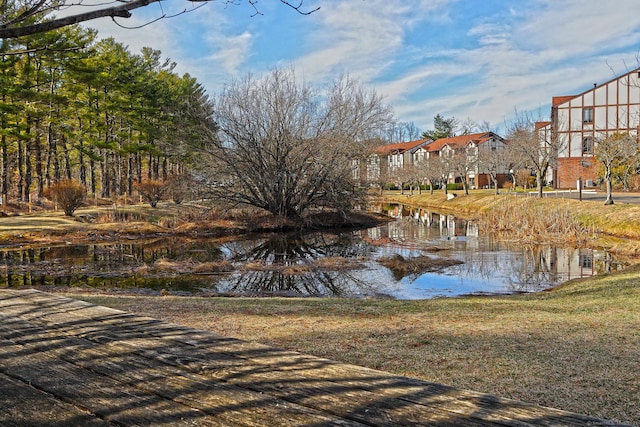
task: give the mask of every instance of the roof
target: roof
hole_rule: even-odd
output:
[[[606,85],[619,79],[629,75],[633,73],[640,73],[640,67],[613,78],[604,83],[599,85],[595,84],[589,89],[579,94],[570,96],[560,96],[552,97],[552,106],[554,107],[558,105],[563,104],[575,98],[580,97],[584,95],[597,89],[598,87]]]
[[[560,104],[564,103],[576,97],[574,96],[576,95],[571,95],[567,96],[558,96],[552,97],[552,106],[556,106]]]
[[[548,121],[538,121],[540,122],[535,122],[535,130],[538,130],[543,128],[552,124],[552,122]]]
[[[502,138],[492,132],[481,132],[483,133],[469,134],[439,139],[428,145],[428,150],[433,152],[441,150],[444,146],[448,146],[454,149],[460,149],[472,142],[479,145],[496,137],[502,139]]]
[[[426,145],[432,142],[431,138],[399,143],[389,144],[377,147],[374,150],[375,153],[380,154],[387,154],[393,152],[404,153],[404,152],[416,149],[424,145]]]

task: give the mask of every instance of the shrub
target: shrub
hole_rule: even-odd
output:
[[[171,197],[175,204],[181,204],[190,194],[190,189],[193,187],[194,183],[189,174],[171,174],[167,181],[167,187]]]
[[[136,185],[137,190],[145,201],[149,203],[151,207],[155,208],[158,202],[163,199],[164,195],[167,190],[167,188],[163,182],[158,180],[146,180]]]
[[[383,185],[383,189],[387,191],[392,190],[396,190],[400,188],[395,184],[393,183],[386,183]]]
[[[55,183],[50,186],[45,190],[44,195],[47,198],[53,201],[63,209],[66,216],[73,216],[76,209],[82,205],[86,194],[86,188],[78,182],[73,180],[63,180]]]

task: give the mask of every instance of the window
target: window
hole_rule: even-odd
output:
[[[593,154],[594,146],[594,139],[592,136],[588,136],[583,138],[583,145],[582,150],[583,154]]]
[[[593,268],[593,254],[579,254],[579,263],[580,267],[585,268]]]
[[[583,111],[583,122],[586,123],[593,123],[593,108],[584,108]]]

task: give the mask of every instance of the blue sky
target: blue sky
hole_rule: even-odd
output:
[[[140,29],[126,30],[115,25],[108,19],[92,21],[87,25],[97,29],[101,37],[112,37],[128,46],[136,54],[144,46],[152,47],[178,63],[177,72],[194,75],[213,96],[231,79],[251,73],[261,75],[275,67],[293,67],[306,82],[320,87],[345,72],[379,92],[393,108],[399,120],[412,122],[422,130],[432,129],[435,114],[481,123],[487,122],[500,132],[516,111],[527,111],[542,119],[548,118],[551,96],[578,94],[640,65],[640,3],[636,0],[434,0],[305,0],[303,8],[311,9],[320,6],[320,10],[308,16],[302,16],[275,0],[260,0],[257,5],[262,15],[255,15],[247,0],[240,0],[236,6],[215,0],[190,13],[159,21]],[[134,12],[133,18],[118,21],[123,25],[136,26],[158,17],[192,7],[187,0],[167,0]]]

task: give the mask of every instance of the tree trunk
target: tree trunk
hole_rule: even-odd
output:
[[[42,159],[41,134],[39,128],[39,121],[37,121],[35,125],[36,129],[36,133],[34,141],[35,147],[35,164],[37,183],[38,197],[41,198],[43,197],[44,188],[44,184],[43,165]]]
[[[107,150],[103,150],[103,158],[100,165],[101,179],[101,195],[104,199],[110,197],[109,178],[109,162]]]
[[[127,191],[130,196],[133,192],[133,184],[134,162],[134,155],[129,153],[128,158],[127,179]]]
[[[543,182],[542,175],[540,171],[538,171],[538,173],[536,177],[536,181],[537,187],[538,197],[541,198],[543,197]]]
[[[604,176],[606,186],[606,190],[607,196],[604,204],[606,205],[610,205],[614,204],[614,203],[612,195],[612,175],[611,168],[607,166],[605,173],[605,178]]]
[[[25,201],[30,201],[30,194],[32,182],[32,175],[31,142],[30,138],[25,141],[25,158],[24,185],[23,192]],[[31,120],[30,116],[27,116],[26,125],[26,133],[30,135],[31,127]]]
[[[114,181],[114,191],[117,196],[123,195],[122,187],[123,177],[123,172],[122,168],[123,164],[121,155],[115,153],[115,163],[114,168],[115,166]]]
[[[91,189],[91,193],[95,196],[97,195],[96,190],[97,192],[96,185],[96,168],[94,159],[91,157],[89,162],[90,168],[90,173]]]
[[[86,166],[84,158],[84,154],[83,141],[81,137],[78,142],[79,146],[78,154],[79,154],[78,160],[79,164],[79,175],[80,181],[85,188],[88,188],[87,183],[87,175]]]
[[[18,200],[23,201],[24,169],[24,145],[20,138],[18,138],[17,162],[18,162],[17,169],[18,167],[18,183],[17,194]]]
[[[137,182],[140,183],[142,182],[142,155],[140,152],[136,153],[136,166],[137,178]]]
[[[1,166],[2,166],[1,178],[2,182],[1,185],[2,205],[5,206],[7,205],[8,201],[9,172],[8,157],[8,150],[6,136],[2,135],[0,142],[2,149],[1,158],[2,162]]]
[[[27,140],[25,148],[25,169],[24,180],[25,182],[23,192],[24,190],[24,200],[31,201],[30,196],[32,181],[32,168],[30,144],[30,140]]]

